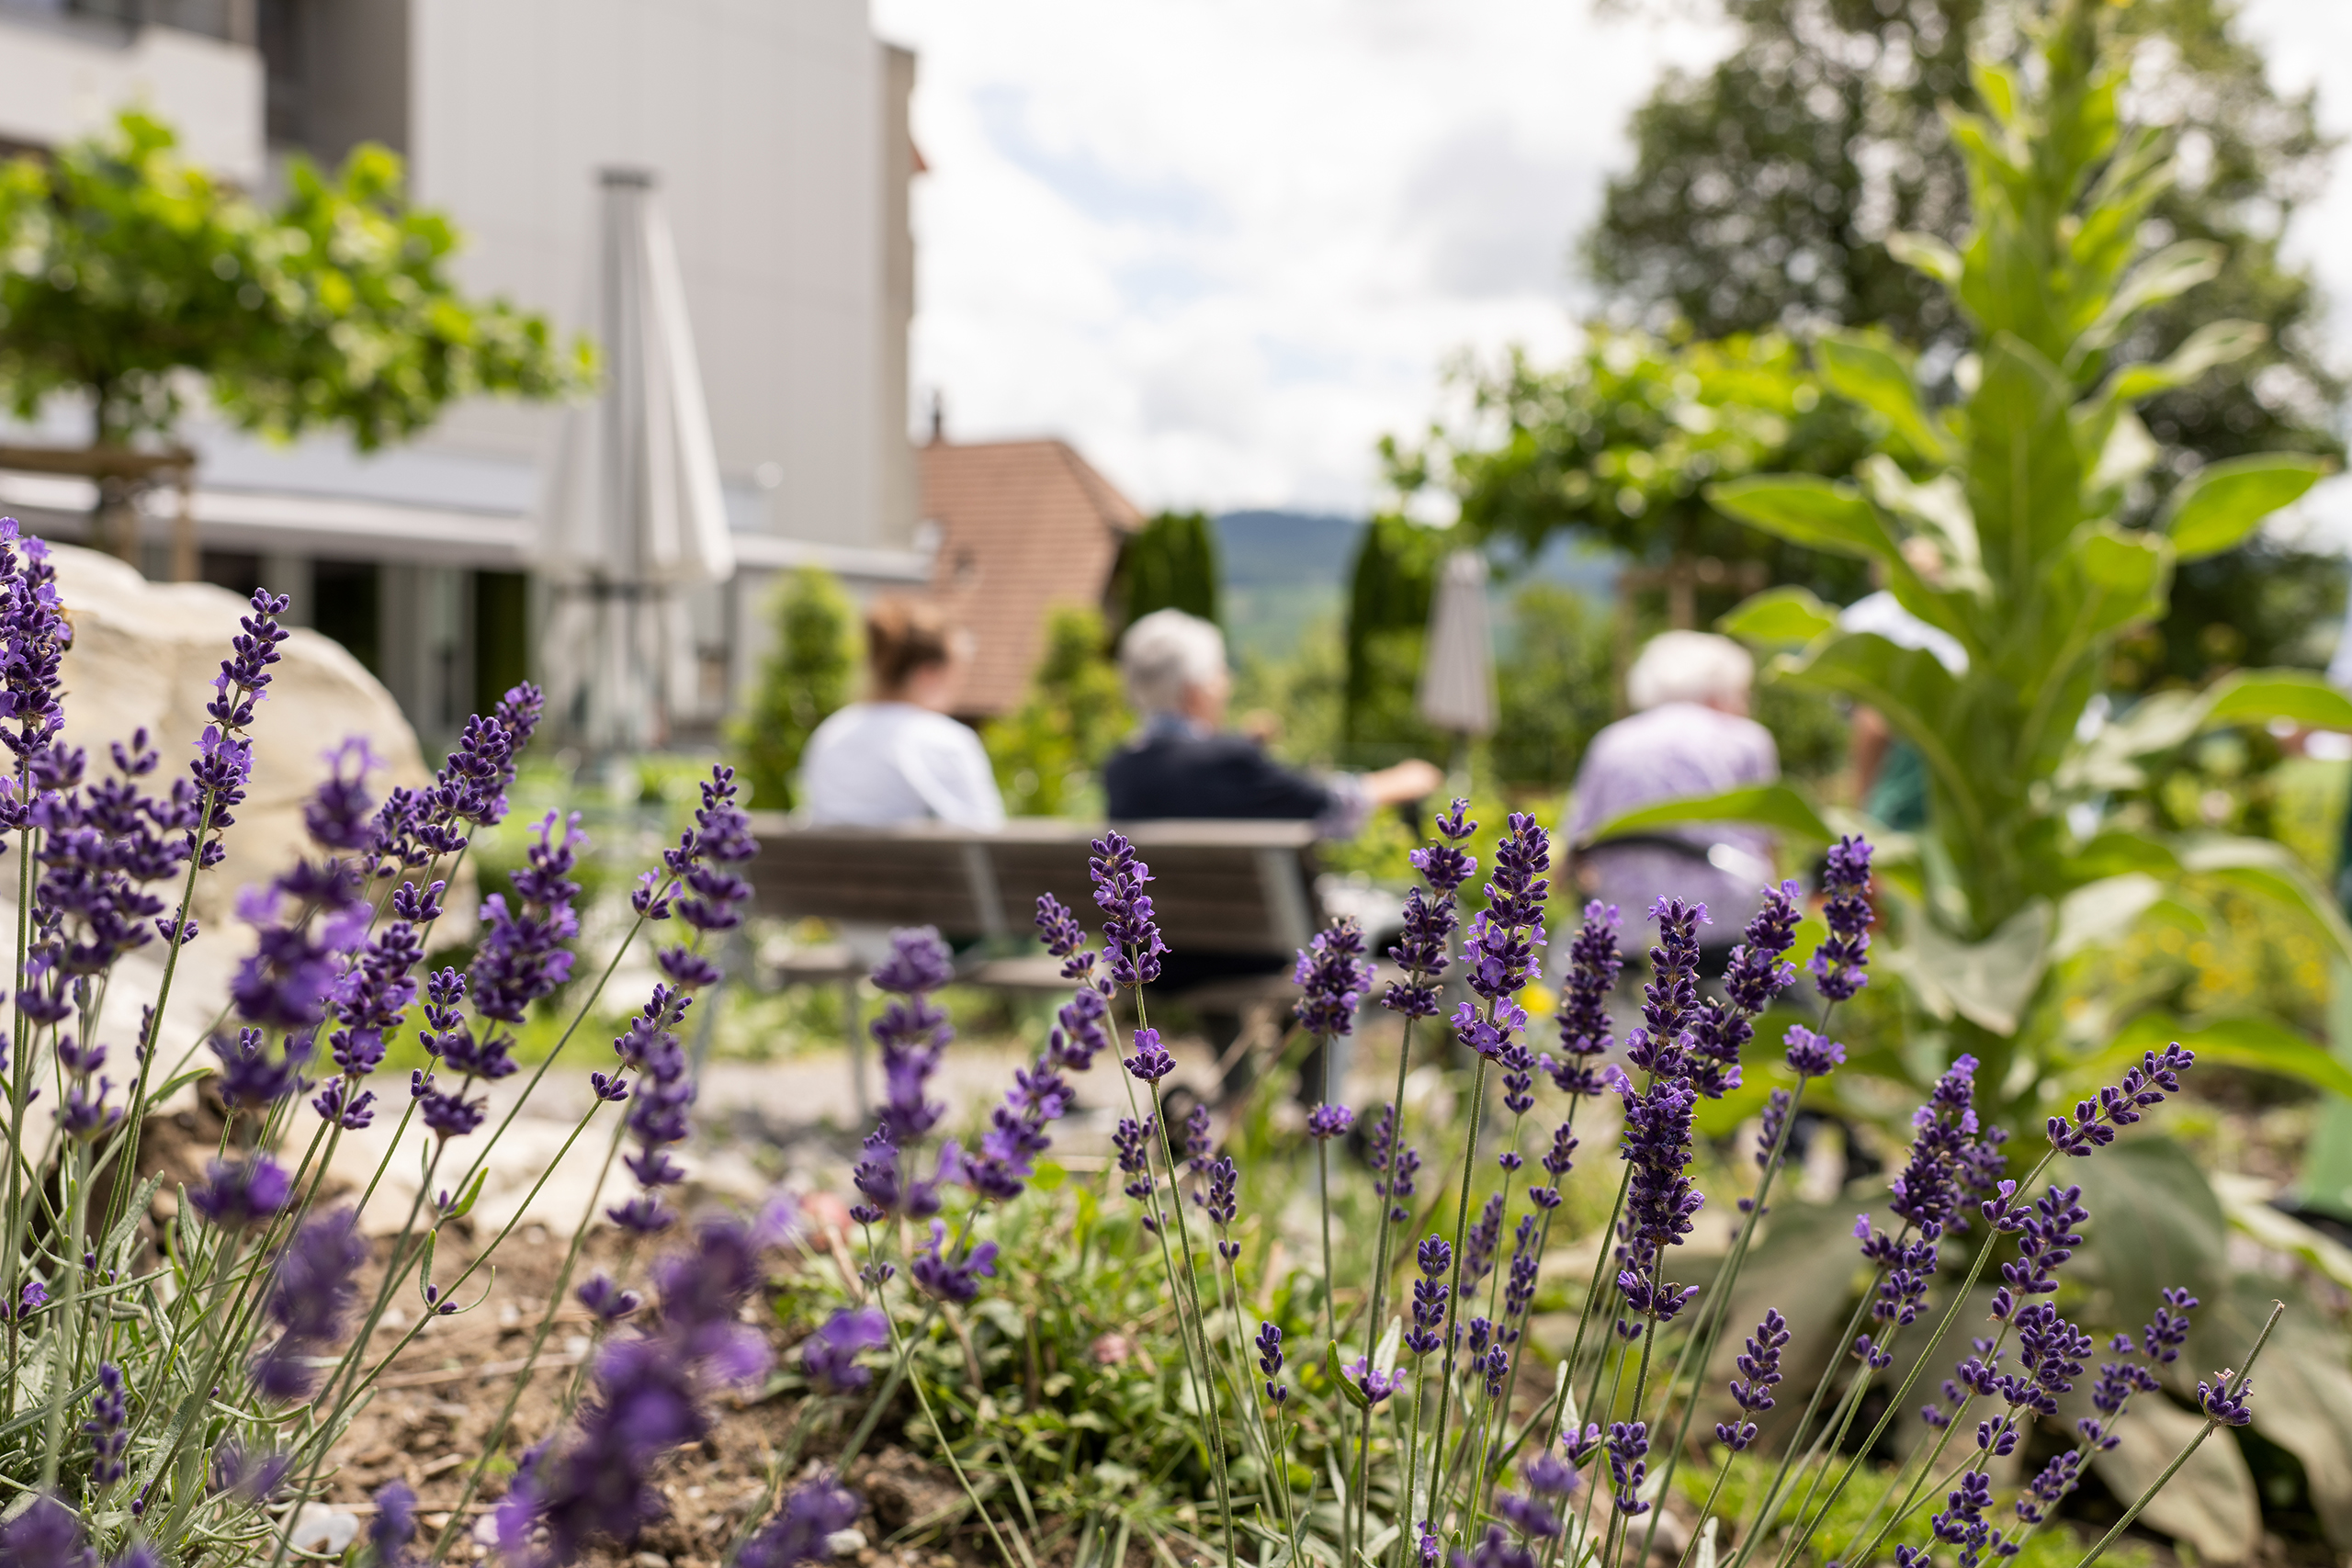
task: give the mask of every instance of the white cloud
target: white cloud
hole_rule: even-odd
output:
[[[1721,33],[1685,23],[1600,22],[1577,0],[1289,0],[1278,6],[1237,0],[875,0],[876,30],[919,51],[915,134],[933,172],[918,186],[919,299],[915,384],[944,392],[953,435],[1064,434],[1143,505],[1366,507],[1377,498],[1374,440],[1421,427],[1438,404],[1440,367],[1464,348],[1490,355],[1514,341],[1555,355],[1571,343],[1568,251],[1623,152],[1623,124],[1667,62],[1703,65],[1722,48]]]

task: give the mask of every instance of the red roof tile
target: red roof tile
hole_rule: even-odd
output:
[[[940,536],[931,596],[975,638],[975,659],[956,705],[958,714],[977,718],[1017,707],[1042,651],[1047,612],[1059,604],[1100,605],[1107,589],[1122,537],[1143,525],[1145,516],[1062,440],[1047,439],[964,445],[935,441],[920,448],[922,516],[939,525]]]

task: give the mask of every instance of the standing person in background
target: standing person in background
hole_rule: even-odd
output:
[[[949,626],[935,605],[888,597],[873,604],[865,616],[869,695],[831,715],[813,732],[803,757],[799,791],[810,822],[865,826],[935,820],[973,830],[994,831],[1003,827],[1005,813],[990,764],[977,734],[947,714],[970,656],[968,634]]]
[[[1762,830],[1726,823],[1676,828],[1590,840],[1596,828],[1640,806],[1773,782],[1779,775],[1777,748],[1770,732],[1747,716],[1755,665],[1746,649],[1725,637],[1670,630],[1645,644],[1627,676],[1627,696],[1635,713],[1603,728],[1588,748],[1575,781],[1567,836],[1575,847],[1574,875],[1584,895],[1621,907],[1631,929],[1660,897],[1673,896],[1705,903],[1711,922],[1701,930],[1703,964],[1715,973],[1758,905],[1758,889],[1773,882],[1772,840]]]

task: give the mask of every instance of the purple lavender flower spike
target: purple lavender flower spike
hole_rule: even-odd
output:
[[[1408,891],[1402,912],[1400,939],[1387,950],[1389,958],[1407,973],[1404,979],[1391,983],[1383,993],[1383,1006],[1408,1018],[1435,1017],[1439,1010],[1438,979],[1450,964],[1449,949],[1458,920],[1455,905],[1457,889],[1475,872],[1477,861],[1457,846],[1476,829],[1476,824],[1465,819],[1466,800],[1456,799],[1450,814],[1441,815],[1435,824],[1443,841],[1414,850],[1410,859],[1428,885],[1428,894],[1419,886]]]
[[[802,1484],[786,1496],[778,1516],[747,1541],[737,1560],[738,1568],[795,1568],[802,1562],[825,1562],[831,1559],[830,1538],[854,1524],[864,1506],[856,1495],[841,1486],[833,1477],[826,1473]]]
[[[2250,1377],[2233,1386],[2231,1371],[2224,1369],[2210,1385],[2201,1380],[2198,1386],[2198,1404],[2211,1419],[2222,1425],[2237,1427],[2248,1425],[2252,1419]]]
[[[1416,1176],[1421,1162],[1418,1151],[1408,1145],[1396,1149],[1397,1125],[1395,1105],[1385,1105],[1370,1136],[1367,1156],[1374,1176],[1374,1192],[1391,1201],[1391,1221],[1401,1224],[1409,1219],[1409,1209],[1402,1201],[1414,1195]],[[1394,1152],[1394,1190],[1389,1180],[1393,1148]]]
[[[1818,993],[1830,1003],[1849,999],[1866,986],[1870,927],[1874,916],[1869,900],[1871,845],[1860,837],[1848,836],[1828,850],[1823,881],[1826,900],[1824,914],[1831,934],[1816,950],[1809,964]]]
[[[1142,986],[1159,978],[1160,967],[1158,955],[1167,951],[1158,931],[1150,897],[1142,889],[1152,880],[1147,864],[1136,856],[1132,842],[1114,830],[1093,841],[1090,869],[1094,886],[1094,900],[1104,914],[1103,941],[1112,977],[1120,986]]]
[[[1495,1498],[1496,1512],[1524,1540],[1548,1540],[1559,1537],[1563,1522],[1555,1511],[1532,1496],[1500,1492]]]
[[[1651,1506],[1637,1495],[1646,1477],[1645,1456],[1648,1450],[1648,1431],[1646,1422],[1611,1423],[1608,1429],[1607,1452],[1618,1512],[1630,1517],[1647,1512]]]
[[[1238,1214],[1238,1170],[1231,1156],[1223,1156],[1208,1166],[1208,1190],[1201,1204],[1220,1234],[1216,1250],[1228,1264],[1237,1259],[1241,1249],[1239,1244],[1227,1238],[1226,1235]]]
[[[1792,1337],[1785,1320],[1776,1309],[1768,1309],[1756,1332],[1747,1339],[1744,1351],[1735,1362],[1742,1376],[1729,1383],[1729,1392],[1743,1412],[1751,1416],[1775,1407],[1770,1389],[1783,1380],[1781,1369],[1781,1353]],[[1751,1419],[1716,1425],[1716,1437],[1735,1451],[1745,1450],[1758,1436],[1758,1425]]]
[[[81,1431],[92,1440],[92,1481],[101,1487],[121,1479],[128,1469],[123,1457],[128,1439],[129,1398],[120,1370],[111,1362],[101,1362],[97,1373],[99,1389],[91,1398],[91,1418],[82,1424]]]
[[[910,1270],[918,1284],[934,1297],[965,1305],[978,1297],[979,1277],[994,1278],[998,1246],[990,1240],[966,1251],[959,1257],[948,1257],[944,1223],[935,1219],[932,1222],[930,1245],[914,1259]]]
[[[368,1245],[357,1229],[356,1210],[345,1208],[306,1223],[281,1251],[266,1311],[282,1331],[278,1339],[257,1358],[252,1370],[255,1386],[266,1399],[289,1400],[310,1393],[317,1377],[309,1360],[340,1337],[344,1320],[356,1299],[358,1270],[368,1258]]]
[[[607,1274],[600,1270],[574,1290],[575,1298],[597,1319],[607,1324],[618,1322],[631,1315],[642,1303],[642,1297],[638,1292],[622,1288]]]
[[[1302,1029],[1328,1039],[1351,1034],[1356,1011],[1374,977],[1374,967],[1363,956],[1365,951],[1362,929],[1352,918],[1340,919],[1316,934],[1308,950],[1298,951],[1292,981],[1304,990],[1292,1010]]]
[[[1091,984],[1085,984],[1073,992],[1070,1001],[1057,1011],[1057,1026],[1050,1032],[1047,1056],[1053,1065],[1076,1072],[1089,1071],[1096,1056],[1111,1047],[1107,1027],[1108,1003],[1102,991]]]
[[[1385,1372],[1369,1367],[1369,1357],[1361,1357],[1342,1369],[1344,1373],[1365,1396],[1370,1404],[1376,1405],[1396,1392],[1406,1381],[1406,1375],[1400,1369]]]
[[[415,1494],[404,1481],[393,1480],[372,1495],[376,1511],[367,1534],[377,1562],[386,1568],[401,1562],[416,1533]]]
[[[1451,1291],[1444,1278],[1452,1263],[1452,1249],[1442,1238],[1433,1233],[1419,1246],[1417,1262],[1422,1277],[1415,1281],[1412,1312],[1413,1326],[1401,1340],[1406,1349],[1418,1358],[1438,1348],[1442,1341],[1441,1329]]]
[[[1803,1079],[1825,1077],[1844,1063],[1846,1053],[1842,1043],[1826,1039],[1800,1024],[1791,1025],[1784,1038],[1787,1066]]]
[[[0,1528],[0,1560],[14,1568],[95,1568],[96,1558],[85,1544],[79,1516],[49,1493],[38,1493],[27,1509]]]
[[[225,1229],[241,1229],[269,1219],[282,1210],[292,1193],[288,1174],[266,1156],[255,1154],[241,1163],[209,1162],[207,1182],[188,1193],[188,1201],[210,1221]]]
[[[1270,1321],[1262,1322],[1254,1342],[1259,1354],[1259,1363],[1265,1379],[1265,1389],[1270,1401],[1279,1406],[1287,1402],[1288,1387],[1275,1382],[1284,1364],[1282,1329]]]
[[[1306,1126],[1309,1135],[1319,1142],[1345,1135],[1352,1127],[1355,1118],[1353,1111],[1346,1106],[1327,1103],[1316,1106],[1308,1111]]]
[[[1161,1045],[1159,1031],[1146,1027],[1134,1032],[1135,1055],[1125,1059],[1125,1065],[1131,1075],[1140,1081],[1155,1084],[1174,1071],[1173,1057]]]
[[[1542,1063],[1562,1092],[1573,1095],[1596,1096],[1602,1089],[1595,1061],[1613,1044],[1612,1021],[1606,1003],[1624,964],[1618,939],[1620,910],[1597,900],[1587,903],[1582,924],[1569,950],[1568,968],[1555,1016],[1562,1058],[1555,1062],[1546,1055]]]
[[[2060,1152],[2079,1158],[2113,1141],[2116,1128],[2141,1121],[2146,1108],[2154,1106],[2179,1089],[2179,1075],[2194,1066],[2194,1054],[2174,1042],[2161,1054],[2150,1050],[2140,1065],[2129,1069],[2118,1084],[2103,1088],[2096,1100],[2078,1102],[2074,1119],[2055,1115],[2048,1119],[2047,1129],[2052,1145]]]
[[[869,1305],[840,1308],[803,1344],[802,1363],[812,1382],[834,1393],[851,1393],[866,1387],[872,1380],[870,1371],[855,1363],[859,1353],[881,1348],[889,1342],[888,1325],[880,1309]]]
[[[1625,1207],[1618,1225],[1619,1289],[1633,1311],[1664,1320],[1678,1312],[1689,1295],[1679,1286],[1667,1285],[1657,1278],[1666,1247],[1680,1244],[1703,1200],[1686,1173],[1693,1153],[1690,1132],[1697,1095],[1682,1082],[1662,1080],[1645,1091],[1622,1090],[1625,1117],[1620,1153],[1631,1168]]]
[[[1733,950],[1724,981],[1724,1000],[1702,999],[1690,1023],[1694,1044],[1689,1061],[1691,1080],[1704,1097],[1717,1100],[1742,1082],[1741,1055],[1753,1034],[1753,1021],[1795,981],[1795,968],[1781,958],[1792,944],[1799,916],[1796,883],[1785,882],[1778,888],[1763,889],[1761,907],[1743,931],[1743,943]]]

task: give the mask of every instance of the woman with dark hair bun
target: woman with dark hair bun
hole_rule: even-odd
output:
[[[990,766],[977,734],[947,714],[970,654],[968,634],[950,626],[935,605],[902,598],[887,598],[875,602],[865,615],[868,696],[830,716],[814,732],[804,753],[799,789],[809,821],[875,826],[929,819],[982,831],[1001,828],[1005,815]]]

